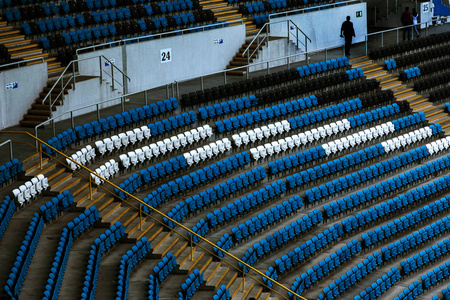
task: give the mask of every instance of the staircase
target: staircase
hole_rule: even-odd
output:
[[[217,21],[224,21],[228,23],[236,21],[243,21],[246,26],[246,37],[254,36],[259,30],[258,29],[251,19],[245,17],[239,12],[238,8],[228,5],[228,2],[224,0],[207,0],[205,1],[200,1],[199,4],[205,9],[209,9],[213,11],[214,15],[217,19]]]
[[[251,54],[257,47],[256,43],[252,44],[249,50],[250,52],[245,53],[244,58],[242,55],[246,48],[250,45],[251,41],[252,40],[247,40],[241,47],[238,51],[234,56],[232,60],[226,68],[228,69],[232,69],[241,66],[245,66],[249,63],[252,63],[255,58],[256,58],[258,53],[266,43],[266,41],[264,40],[250,58],[249,61],[247,57],[247,56]],[[227,74],[234,75],[243,75],[246,71],[243,67],[243,69],[228,71],[227,70]]]
[[[394,92],[394,96],[399,102],[404,100],[408,101],[411,109],[414,113],[419,112],[423,112],[426,118],[429,123],[439,123],[445,133],[450,132],[450,117],[443,107],[436,105],[428,100],[424,95],[417,94],[413,89],[413,83],[402,83],[398,78],[398,73],[388,73],[384,68],[383,62],[374,62],[366,56],[353,59],[350,59],[351,68],[362,68],[366,77],[370,79],[374,78],[380,82],[380,86],[382,90],[391,90]]]

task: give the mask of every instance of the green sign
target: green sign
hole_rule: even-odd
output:
[[[358,18],[362,17],[362,11],[357,11],[356,14],[357,19]]]

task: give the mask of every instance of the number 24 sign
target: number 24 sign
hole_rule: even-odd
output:
[[[160,57],[161,63],[168,63],[172,61],[172,53],[171,48],[166,48],[168,49],[161,49],[160,52]]]

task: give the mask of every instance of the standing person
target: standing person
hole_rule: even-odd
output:
[[[418,18],[419,18],[419,14],[417,12],[415,8],[413,8],[412,11],[412,23],[414,26],[413,25],[414,30],[417,35],[418,38],[420,36],[417,25],[419,23]]]
[[[404,28],[403,29],[403,41],[407,40],[406,39],[406,34],[408,37],[409,42],[411,39],[411,34],[412,28],[408,25],[412,25],[412,21],[411,14],[409,11],[409,7],[406,7],[401,17],[401,21],[403,26],[409,26]]]
[[[352,38],[355,37],[356,37],[354,29],[353,24],[354,23],[350,22],[350,16],[347,16],[346,19],[347,20],[343,22],[341,28],[341,33],[340,37],[345,37],[345,55],[349,56],[350,54],[350,49],[352,42]]]

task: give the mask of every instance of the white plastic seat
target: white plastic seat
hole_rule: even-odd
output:
[[[300,132],[302,133],[298,134],[300,141],[303,145],[306,145],[308,141],[308,140],[304,132]]]
[[[207,155],[205,149],[202,147],[201,147],[197,149],[197,153],[198,153],[201,160],[203,160],[203,161],[207,159]]]
[[[115,175],[115,171],[114,167],[110,162],[106,162],[105,165],[105,167],[107,171],[110,175],[110,177],[113,177]]]
[[[153,154],[149,146],[145,146],[141,148],[143,149],[142,150],[144,153],[146,160],[150,160],[152,158]]]
[[[197,163],[200,161],[200,157],[196,150],[191,150],[190,153],[192,157],[194,162]]]
[[[341,141],[342,143],[344,148],[346,149],[350,148],[350,144],[347,138],[348,137],[343,137],[342,139],[341,137]]]
[[[216,143],[217,142],[212,142],[214,143],[210,143],[210,146],[214,155],[218,155],[219,151],[218,147]]]
[[[115,159],[110,159],[110,161],[109,161],[113,167],[114,169],[114,174],[118,173],[120,169],[119,167],[119,163],[114,160]]]
[[[172,136],[170,139],[172,142],[173,147],[178,150],[180,147],[180,142],[177,136]]]
[[[48,178],[43,175],[44,174],[39,174],[37,177],[37,178],[40,182],[43,190],[47,190],[49,186],[48,182]]]
[[[282,120],[281,123],[283,127],[283,129],[285,132],[289,132],[291,128],[290,125],[290,123],[286,120]]]
[[[256,161],[258,161],[259,157],[260,159],[259,155],[259,151],[255,148],[251,148],[250,151],[251,154],[253,159]]]
[[[240,135],[236,134],[235,134],[231,136],[233,137],[232,138],[235,144],[238,148],[242,145],[242,139]]]
[[[198,127],[197,130],[201,139],[205,139],[207,135],[206,134],[205,129],[202,127]]]
[[[107,138],[103,139],[103,142],[107,151],[111,153],[114,149],[114,144],[112,140],[110,139],[112,138]]]
[[[259,128],[255,128],[254,131],[257,139],[261,141],[264,137],[263,131]]]
[[[302,144],[301,143],[300,139],[298,135],[294,135],[291,137],[296,147],[298,147]]]
[[[247,133],[248,136],[250,140],[250,142],[254,143],[257,139],[255,132],[253,130],[249,130]]]
[[[224,146],[227,151],[231,150],[232,147],[231,142],[228,138],[225,138],[221,141],[223,141]]]
[[[351,124],[349,120],[347,119],[343,119],[342,122],[343,123],[346,130],[349,130],[351,128]]]
[[[273,147],[275,153],[276,152],[278,155],[281,152],[281,148],[278,142],[279,141],[275,141],[271,143]]]
[[[119,157],[120,161],[121,159],[122,166],[126,169],[128,169],[130,166],[130,158],[125,154],[121,154]]]
[[[330,141],[328,144],[330,148],[330,150],[332,153],[336,153],[338,149],[337,150],[337,146],[334,141]]]
[[[329,144],[327,143],[325,144],[323,144],[322,147],[324,150],[326,155],[329,156],[331,154],[331,150]]]
[[[354,133],[353,136],[355,140],[355,143],[358,145],[362,144],[361,143],[361,138],[359,134],[358,133]]]
[[[327,136],[326,131],[322,126],[320,127],[317,128],[317,129],[321,138],[325,138]]]
[[[293,137],[286,137],[285,140],[289,149],[293,149],[295,146],[294,142],[292,138]]]
[[[333,131],[330,125],[326,124],[328,125],[324,125],[324,128],[326,132],[327,136],[329,136],[333,135]]]
[[[151,132],[149,128],[147,127],[149,126],[141,126],[141,128],[140,128],[143,134],[144,138],[148,140],[151,136]]]
[[[257,149],[259,153],[259,156],[264,159],[267,155],[267,151],[265,147],[263,146],[258,146]]]
[[[216,146],[217,144],[218,150],[222,153],[224,153],[226,151],[224,143],[220,140],[218,141],[216,141]]]
[[[314,128],[314,129],[311,130],[312,135],[313,137],[316,141],[320,139],[320,135],[318,130]]]
[[[128,151],[128,155],[130,159],[130,163],[134,166],[136,166],[138,162],[138,159],[136,153],[134,151],[130,151],[129,153]]]
[[[264,138],[269,138],[271,134],[270,129],[266,126],[262,126],[261,128],[261,132],[262,131],[264,136],[266,137]]]
[[[273,147],[271,143],[266,143],[264,146],[265,149],[266,147],[266,151],[269,156],[272,156],[274,153]]]
[[[355,137],[353,135],[349,135],[348,137],[347,135],[347,140],[348,140],[351,147],[354,147],[356,144]]]
[[[335,141],[336,146],[338,150],[338,151],[342,151],[344,149],[342,141],[339,139]]]
[[[21,185],[20,184],[19,189],[23,194],[24,199],[28,202],[30,201],[31,197],[31,193],[27,188],[25,185]]]
[[[129,136],[127,134],[123,133],[119,133],[119,135],[118,135],[121,141],[122,145],[122,147],[127,147],[129,143]]]
[[[189,166],[193,166],[192,165],[194,162],[192,157],[190,153],[184,153],[183,155],[186,160],[186,162]]]
[[[333,132],[333,134],[337,134],[339,131],[339,129],[336,123],[332,122],[334,123],[330,123],[330,126]]]
[[[140,128],[136,128],[134,129],[133,130],[134,134],[135,132],[136,139],[140,142],[142,142],[144,138],[144,134],[141,130]]]
[[[241,138],[243,143],[246,145],[248,144],[250,140],[249,141],[249,137],[246,132],[242,132],[239,134]]]
[[[92,160],[91,159],[90,152],[88,151],[86,147],[84,148],[83,148],[80,150],[85,158],[87,164],[88,163]]]
[[[170,152],[172,152],[173,148],[173,143],[171,139],[170,139],[167,138],[163,140],[164,144],[166,145],[166,149]]]
[[[278,133],[278,131],[275,125],[273,124],[269,124],[268,127],[272,136],[276,136]]]
[[[93,180],[95,184],[100,185],[101,185],[102,181],[101,181],[100,177],[96,176],[98,175],[103,177],[101,173],[101,169],[99,168],[97,168],[95,172],[96,173],[91,173],[92,180]]]
[[[363,131],[362,131],[358,132],[358,133],[363,144],[364,143],[367,141],[367,137],[365,132]]]
[[[112,136],[111,135],[111,139],[113,143],[115,148],[117,149],[115,150],[120,150],[122,146],[121,139],[116,135]]]
[[[207,137],[211,137],[213,134],[212,127],[211,129],[210,125],[207,124],[203,126],[204,129],[207,136]]]
[[[109,180],[110,176],[109,170],[107,169],[105,165],[102,165],[99,167],[101,172],[102,177],[106,179],[107,180]]]
[[[395,127],[393,123],[391,122],[387,122],[388,127],[390,131],[390,133],[396,132],[395,131]]]
[[[146,158],[145,159],[145,154],[142,149],[136,149],[135,151],[137,158],[140,163],[143,163],[144,162]]]
[[[188,143],[191,144],[194,142],[194,138],[192,133],[189,131],[185,132],[184,134]]]
[[[193,138],[197,143],[200,139],[200,136],[197,130],[198,129],[193,129],[190,131],[193,137]]]
[[[205,152],[208,158],[212,158],[213,157],[213,153],[210,145],[206,145],[202,147],[205,149]]]
[[[282,124],[280,123],[282,122],[276,122],[275,125],[276,128],[278,133],[281,134],[284,132],[284,128]]]
[[[23,194],[20,190],[21,189],[15,189],[12,191],[15,199],[22,207],[25,202],[25,200]]]
[[[181,146],[184,147],[187,145],[187,140],[185,134],[178,134],[177,136]]]
[[[305,135],[308,141],[309,142],[311,143],[314,139],[312,134],[311,131],[307,131],[306,130]]]
[[[85,153],[84,153],[81,151],[77,151],[76,153],[79,160],[80,164],[85,165],[86,163],[86,158]]]
[[[87,145],[86,148],[88,152],[89,154],[90,152],[90,161],[94,161],[96,156],[95,148],[94,150],[91,145]]]
[[[336,120],[336,124],[337,126],[339,131],[341,132],[345,131],[345,129],[344,125],[342,121],[338,120],[337,122]]]
[[[135,132],[130,130],[131,131],[127,131],[126,134],[128,137],[130,143],[134,145],[137,141],[136,134]]]
[[[165,143],[162,141],[158,141],[156,144],[159,149],[159,151],[162,155],[166,155],[165,154],[167,151]]]
[[[368,141],[369,139],[369,141],[373,139],[372,133],[369,129],[367,129],[365,130],[364,131],[366,135]]]
[[[78,167],[78,165],[76,164],[71,160],[67,158],[66,157],[66,162],[69,167],[73,170],[76,170]],[[72,157],[77,155],[76,154],[74,154],[70,157],[73,159],[75,159]]]
[[[74,160],[76,163],[71,162],[74,164],[74,167],[71,169],[75,170],[81,167],[78,165],[81,164],[80,157],[79,159],[77,152],[76,154],[72,154],[71,156],[72,160]],[[80,152],[79,150],[78,152]],[[77,163],[79,164],[76,164]]]
[[[24,182],[26,183],[24,184],[29,191],[31,195],[32,199],[33,198],[35,197],[37,193],[35,187],[32,183],[31,181],[26,181],[28,182]]]
[[[35,186],[35,189],[38,194],[40,194],[41,193],[43,189],[42,190],[42,185],[40,181],[35,177],[31,179],[32,184]]]
[[[287,143],[285,139],[281,139],[279,140],[278,141],[279,146],[280,144],[281,151],[283,151],[283,152],[287,150],[288,148]]]
[[[102,141],[96,141],[95,143],[97,150],[100,155],[104,155],[106,152],[106,146],[104,142]]]

